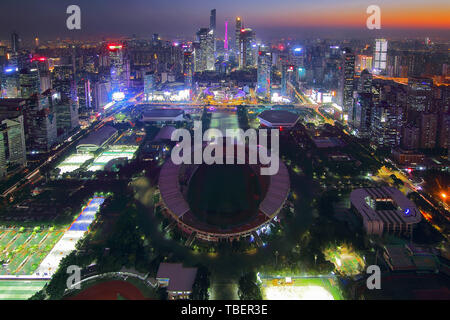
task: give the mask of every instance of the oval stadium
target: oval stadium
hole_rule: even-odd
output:
[[[241,158],[239,163],[235,152],[232,161],[226,161],[227,156],[224,148],[224,163],[231,162],[235,164],[187,164],[175,165],[169,157],[160,171],[159,186],[161,199],[165,207],[164,211],[167,216],[175,221],[180,230],[188,236],[191,241],[197,239],[205,241],[231,241],[252,235],[256,235],[257,230],[267,225],[275,218],[282,207],[288,195],[290,187],[289,175],[286,166],[279,160],[279,171],[273,176],[259,174],[262,164],[248,164],[248,149],[246,148],[245,159]]]

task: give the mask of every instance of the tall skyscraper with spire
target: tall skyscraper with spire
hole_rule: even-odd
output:
[[[240,35],[242,27],[242,22],[240,17],[236,17],[235,26],[235,47],[234,49],[237,55],[239,55],[240,51]]]

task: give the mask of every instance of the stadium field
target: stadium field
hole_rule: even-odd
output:
[[[342,300],[343,297],[334,278],[324,277],[303,277],[301,278],[292,278],[288,282],[286,278],[281,278],[263,279],[262,290],[264,300]]]
[[[0,300],[24,300],[28,299],[43,288],[48,281],[34,280],[0,280]]]

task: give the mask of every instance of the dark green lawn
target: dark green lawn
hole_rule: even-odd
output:
[[[248,165],[201,165],[194,174],[191,180],[188,195],[188,200],[195,216],[200,220],[212,225],[220,227],[229,227],[236,224],[245,223],[256,215],[261,198],[261,187],[257,176]]]

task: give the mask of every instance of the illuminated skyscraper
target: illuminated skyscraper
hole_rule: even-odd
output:
[[[193,67],[194,65],[192,52],[186,51],[188,52],[184,52],[183,65],[183,70],[185,86],[188,88],[192,87]]]
[[[352,113],[353,101],[354,82],[355,68],[355,56],[350,49],[346,48],[343,53],[343,61],[341,83],[343,102],[342,100],[343,105],[344,117],[348,119],[350,113]]]
[[[2,75],[1,76],[1,92],[0,97],[5,98],[18,98],[20,94],[19,83],[19,75],[18,68],[16,67],[6,67],[3,71]]]
[[[124,48],[122,44],[110,44],[108,45],[110,64],[111,84],[112,92],[124,92],[128,86],[129,76],[129,66],[128,61],[125,61]]]
[[[271,82],[271,74],[272,56],[270,52],[262,51],[258,51],[257,80],[257,89],[256,91],[259,96],[270,99],[271,93],[270,94]]]
[[[28,98],[34,94],[38,94],[41,93],[41,87],[40,76],[38,68],[26,68],[21,70],[19,76],[20,92],[20,96],[23,98]]]
[[[401,107],[390,105],[385,101],[381,101],[378,105],[374,106],[371,118],[371,139],[374,144],[380,147],[389,147],[393,148],[399,146],[401,134],[403,111]]]
[[[240,29],[239,42],[239,68],[244,68],[254,66],[255,64],[253,53],[253,47],[255,44],[255,35],[251,28]]]
[[[196,71],[200,72],[207,71],[213,71],[215,68],[215,63],[213,39],[213,30],[206,28],[201,28],[197,33],[197,40],[199,44],[199,48],[195,51],[196,59]]]
[[[210,30],[212,30],[213,44],[214,55],[215,53],[216,55],[216,9],[212,9],[210,15]]]
[[[376,39],[375,42],[375,46],[373,62],[374,73],[377,74],[383,74],[385,71],[387,67],[387,59],[388,41],[385,39]]]
[[[25,139],[23,117],[21,115],[13,118],[1,119],[0,117],[0,179],[4,178],[7,172],[8,165],[18,165],[22,166],[26,165],[26,154]]]
[[[235,51],[238,56],[240,53],[240,35],[242,27],[242,22],[240,17],[237,17],[235,23]]]
[[[146,72],[144,76],[144,97],[147,101],[151,100],[153,93],[155,82],[155,76],[154,72]]]
[[[429,112],[433,111],[432,106],[433,92],[432,94],[433,86],[433,80],[429,78],[411,77],[408,79],[407,96],[408,104],[407,102],[409,120],[413,120],[416,119],[418,114],[424,112]]]

